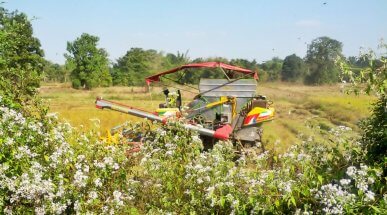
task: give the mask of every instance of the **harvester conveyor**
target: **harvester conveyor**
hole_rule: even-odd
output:
[[[126,105],[115,102],[110,101],[97,97],[96,103],[96,107],[100,109],[105,109],[105,108],[123,113],[124,113],[138,117],[143,118],[165,124],[169,117],[161,117],[149,112],[142,110]],[[187,129],[191,130],[196,131],[201,135],[212,137],[218,139],[224,140],[229,139],[230,133],[231,135],[232,130],[231,126],[227,124],[215,130],[208,129],[194,124],[184,123],[183,126]]]

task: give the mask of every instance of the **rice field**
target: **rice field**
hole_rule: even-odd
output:
[[[312,138],[316,140],[320,140],[324,138],[322,134],[329,131],[333,127],[343,125],[351,128],[355,131],[358,131],[357,122],[370,114],[369,108],[374,98],[362,95],[360,96],[346,94],[342,85],[326,86],[315,86],[293,85],[281,83],[265,83],[258,86],[257,90],[259,94],[265,95],[275,103],[273,105],[276,109],[276,120],[264,124],[264,135],[263,140],[265,145],[269,148],[275,148],[280,151],[286,150],[291,145],[301,141],[306,138]],[[137,121],[142,119],[121,113],[105,110],[96,109],[94,103],[97,96],[101,96],[105,99],[119,102],[153,112],[164,99],[161,88],[152,88],[150,93],[145,93],[145,88],[139,87],[121,87],[97,88],[90,91],[72,89],[68,84],[44,84],[40,89],[40,94],[50,107],[50,112],[57,113],[60,119],[67,122],[80,129],[97,129],[103,136],[106,130],[128,121]],[[193,98],[194,94],[187,92],[183,92],[183,103],[187,103]]]

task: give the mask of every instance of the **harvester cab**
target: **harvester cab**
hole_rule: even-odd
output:
[[[235,145],[246,146],[263,146],[261,142],[262,130],[262,123],[274,119],[275,111],[271,106],[272,102],[265,97],[256,93],[257,87],[257,73],[250,70],[218,62],[206,62],[189,64],[147,77],[146,81],[148,85],[155,82],[162,82],[162,78],[172,73],[183,72],[188,69],[213,68],[219,68],[226,77],[223,79],[215,79],[201,78],[199,82],[198,92],[194,97],[193,101],[189,102],[186,106],[183,107],[181,91],[185,89],[172,86],[178,90],[174,91],[167,88],[163,88],[163,93],[165,96],[165,103],[159,104],[159,108],[153,113],[148,112],[129,106],[97,98],[96,107],[102,109],[106,108],[162,123],[166,123],[168,119],[175,117],[180,118],[180,121],[184,122],[183,126],[189,129],[197,131],[200,135],[206,148],[209,148],[219,140],[231,140]],[[229,74],[233,72],[241,74],[239,78],[230,78]]]

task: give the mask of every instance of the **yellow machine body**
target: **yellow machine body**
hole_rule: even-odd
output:
[[[243,125],[244,126],[250,126],[256,124],[257,124],[274,119],[275,114],[275,110],[274,108],[270,108],[254,107],[247,115],[244,120]]]

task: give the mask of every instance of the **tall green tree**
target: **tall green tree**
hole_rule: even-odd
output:
[[[160,65],[163,62],[160,59],[161,54],[154,50],[145,50],[141,48],[131,48],[124,56],[120,57],[114,65],[112,73],[113,79],[113,84],[115,85],[132,86],[137,85],[137,86],[145,84],[145,77],[149,76],[156,70],[161,68]]]
[[[309,68],[309,73],[305,80],[306,84],[317,84],[317,85],[329,83],[335,83],[339,81],[339,68],[336,62],[337,58],[342,56],[342,43],[334,39],[327,37],[320,37],[313,40],[311,44],[308,47],[306,58],[307,63]]]
[[[266,78],[270,81],[276,81],[280,79],[283,62],[283,60],[277,57],[273,57],[271,60],[264,62],[261,66],[262,70],[266,73],[267,73],[268,78]]]
[[[188,55],[188,51],[187,51],[184,53],[178,51],[176,55],[172,53],[167,53],[164,58],[163,65],[164,69],[169,69],[173,68],[186,64],[190,61]]]
[[[32,102],[33,98],[36,94],[36,89],[39,85],[41,78],[41,73],[43,68],[44,62],[43,58],[44,54],[39,40],[33,36],[33,29],[30,21],[26,15],[17,11],[10,12],[5,9],[0,7],[0,95],[4,98],[5,97],[22,106]]]
[[[97,47],[99,39],[97,36],[90,35],[84,32],[79,38],[72,42],[67,42],[67,48],[68,54],[64,54],[69,64],[73,64],[74,68],[71,73],[72,84],[74,88],[80,88],[91,89],[95,87],[106,87],[112,85],[112,78],[109,72],[109,63],[108,56],[107,52],[103,49]]]
[[[287,56],[284,60],[281,72],[281,77],[282,81],[287,81],[294,82],[302,80],[306,74],[307,68],[303,60],[295,54],[294,54]]]
[[[188,56],[188,49],[185,53],[181,52],[178,51],[177,54],[169,53],[166,54],[163,58],[162,69],[163,71],[178,67],[189,63],[190,61],[189,57]],[[172,73],[174,74],[169,75],[170,79],[175,80],[180,80],[180,82],[189,83],[190,83],[189,77],[187,77],[192,75],[193,74],[188,74],[188,76],[187,76],[180,74]],[[169,80],[165,80],[166,82],[171,81]]]

